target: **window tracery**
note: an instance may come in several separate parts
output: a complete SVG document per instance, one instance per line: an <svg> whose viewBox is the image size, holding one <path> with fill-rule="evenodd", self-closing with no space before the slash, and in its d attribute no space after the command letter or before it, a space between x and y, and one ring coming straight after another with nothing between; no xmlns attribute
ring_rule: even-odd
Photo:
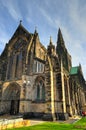
<svg viewBox="0 0 86 130"><path fill-rule="evenodd" d="M45 89L44 82L41 80L40 80L36 82L36 87L37 91L36 98L37 100L44 101L45 99Z"/></svg>
<svg viewBox="0 0 86 130"><path fill-rule="evenodd" d="M33 72L36 73L40 73L44 71L44 64L38 61L34 60L33 67Z"/></svg>

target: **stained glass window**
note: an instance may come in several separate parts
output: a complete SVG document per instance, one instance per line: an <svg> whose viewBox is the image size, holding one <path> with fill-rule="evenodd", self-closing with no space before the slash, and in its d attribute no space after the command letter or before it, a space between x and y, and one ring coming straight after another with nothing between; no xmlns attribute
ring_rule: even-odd
<svg viewBox="0 0 86 130"><path fill-rule="evenodd" d="M45 100L45 89L43 81L39 81L37 85L37 99L39 100L43 100L41 101Z"/></svg>

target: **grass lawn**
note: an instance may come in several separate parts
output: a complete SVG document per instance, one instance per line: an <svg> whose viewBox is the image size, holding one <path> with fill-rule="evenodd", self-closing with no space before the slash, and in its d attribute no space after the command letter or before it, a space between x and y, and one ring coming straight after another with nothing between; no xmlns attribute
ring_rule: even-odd
<svg viewBox="0 0 86 130"><path fill-rule="evenodd" d="M84 117L73 125L77 128L83 128L83 130L86 130L86 117Z"/></svg>
<svg viewBox="0 0 86 130"><path fill-rule="evenodd" d="M70 124L58 123L52 122L48 122L33 126L20 128L12 129L8 129L11 130L86 130L86 117L83 118L74 124Z"/></svg>

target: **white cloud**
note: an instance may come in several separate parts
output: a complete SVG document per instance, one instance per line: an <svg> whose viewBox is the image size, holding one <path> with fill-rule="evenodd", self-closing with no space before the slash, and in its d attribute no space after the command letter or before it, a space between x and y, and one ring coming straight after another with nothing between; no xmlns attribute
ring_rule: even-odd
<svg viewBox="0 0 86 130"><path fill-rule="evenodd" d="M39 8L41 13L48 22L48 24L53 25L53 20L46 10L42 9L44 8Z"/></svg>
<svg viewBox="0 0 86 130"><path fill-rule="evenodd" d="M59 26L60 27L62 31L62 32L66 47L67 47L68 51L71 55L72 56L73 66L79 65L79 63L81 63L83 72L86 73L86 67L85 63L86 59L85 57L86 53L86 49L85 45L86 39L85 33L86 35L86 30L85 26L86 22L86 13L85 15L86 9L86 4L81 4L81 1L79 0L71 0L73 1L66 0L67 3L64 4L64 0L62 4L60 0L51 1L53 0L45 0L41 2L38 2L41 0L36 1L26 0L24 3L22 2L22 11L20 7L21 5L21 3L18 1L20 0L1 0L1 1L3 5L9 13L14 20L18 21L24 17L26 21L30 23L31 25L35 26L35 24L40 28L39 31L42 30L41 33L41 38L39 39L42 39L44 43L49 43L49 35L51 35L54 41L55 40L57 39L54 39L56 34L55 35L55 31L58 31ZM3 24L1 25L0 23L0 33L1 31L0 38L0 44L0 48L2 48L4 43L6 43L8 40L8 35ZM22 12L23 14L20 13ZM23 7L24 5L24 9ZM43 19L43 23L42 21ZM32 28L31 26L30 28ZM43 25L44 24L46 25Z"/></svg>
<svg viewBox="0 0 86 130"><path fill-rule="evenodd" d="M82 40L84 38L86 41L86 35L85 37L86 31L86 27L85 29L86 23L86 13L85 15L86 9L86 4L81 5L81 2L77 0L72 0L72 2L73 3L69 4L69 15L73 25L74 25L75 28L77 32L79 32L81 35Z"/></svg>
<svg viewBox="0 0 86 130"><path fill-rule="evenodd" d="M17 21L18 20L22 19L22 15L20 9L20 5L19 7L18 1L14 0L1 0L4 7L6 7L6 8L11 16L12 16L13 19Z"/></svg>
<svg viewBox="0 0 86 130"><path fill-rule="evenodd" d="M71 33L70 33L72 37L70 41L71 46L70 44L70 46L73 62L74 65L80 62L81 63L83 72L86 78L86 64L85 66L86 62L86 56L85 58L86 52L86 44L85 46L86 38L86 27L85 29L86 23L86 13L85 15L86 9L86 5L84 2L82 5L81 1L77 0L72 0L71 4L70 2L69 5L69 18L71 22L73 29L74 34L73 35L71 30Z"/></svg>
<svg viewBox="0 0 86 130"><path fill-rule="evenodd" d="M9 39L9 35L7 35L7 32L6 32L4 24L0 23L0 50L3 50L5 46L5 45L8 41ZM0 53L1 55L1 51Z"/></svg>
<svg viewBox="0 0 86 130"><path fill-rule="evenodd" d="M69 8L68 13L69 20L66 19L67 22L63 21L62 18L61 19L59 15L54 21L54 26L56 27L60 27L62 31L63 36L65 43L66 46L68 51L71 55L72 56L72 60L73 66L76 66L80 64L78 63L81 63L83 72L86 78L86 64L85 66L86 59L85 54L86 56L86 50L85 52L86 48L84 43L86 40L86 35L85 37L86 31L85 25L86 21L86 16L84 16L84 12L86 12L86 6L85 4L83 8L80 7L80 5L79 1L75 0L77 1L73 0L75 1L72 0L72 2L68 1Z"/></svg>

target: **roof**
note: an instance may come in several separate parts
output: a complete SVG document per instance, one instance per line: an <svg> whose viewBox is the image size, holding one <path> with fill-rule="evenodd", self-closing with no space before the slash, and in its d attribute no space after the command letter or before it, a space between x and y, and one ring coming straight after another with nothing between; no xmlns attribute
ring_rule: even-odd
<svg viewBox="0 0 86 130"><path fill-rule="evenodd" d="M79 66L75 66L77 67L72 67L70 70L70 74L73 75L74 75L78 73Z"/></svg>
<svg viewBox="0 0 86 130"><path fill-rule="evenodd" d="M27 37L33 34L31 33L30 33L26 30L22 24L19 24L16 30L13 35L9 41L10 41L14 38L20 34L23 35L21 34L25 34L26 37L27 35Z"/></svg>

